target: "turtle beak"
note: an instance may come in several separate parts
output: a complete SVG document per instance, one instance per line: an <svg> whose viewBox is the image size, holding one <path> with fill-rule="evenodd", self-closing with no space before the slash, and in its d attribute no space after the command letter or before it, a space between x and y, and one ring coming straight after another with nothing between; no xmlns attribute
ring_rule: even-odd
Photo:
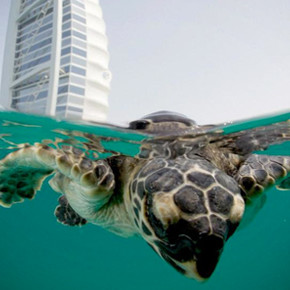
<svg viewBox="0 0 290 290"><path fill-rule="evenodd" d="M193 244L186 250L188 255L190 251L191 259L184 261L179 261L167 251L165 252L161 251L161 256L170 264L177 270L189 278L193 278L200 281L205 281L211 276L215 269L218 262L224 246L224 240L220 237L213 235L209 235L202 237L194 246Z"/></svg>
<svg viewBox="0 0 290 290"><path fill-rule="evenodd" d="M194 267L187 268L187 273L193 275L196 279L201 280L206 280L211 276L214 271L219 260L219 258L223 250L224 245L224 241L222 238L212 235L206 236L200 239L197 244L195 250L195 260Z"/></svg>

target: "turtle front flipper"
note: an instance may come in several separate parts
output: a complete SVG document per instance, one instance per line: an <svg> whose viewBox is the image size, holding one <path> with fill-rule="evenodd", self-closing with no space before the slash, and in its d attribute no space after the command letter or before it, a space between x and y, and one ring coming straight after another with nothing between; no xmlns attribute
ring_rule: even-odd
<svg viewBox="0 0 290 290"><path fill-rule="evenodd" d="M41 154L46 150L49 152L49 149L43 146L36 146L34 147L27 147L11 153L2 160L0 162L0 205L7 207L11 207L12 204L22 202L26 198L33 199L37 191L40 190L43 180L54 171L49 161L49 153L46 154Z"/></svg>
<svg viewBox="0 0 290 290"><path fill-rule="evenodd" d="M276 185L278 189L290 189L290 184L289 180L290 176L290 156L278 156L258 155L254 154L249 156L241 166L237 174L236 179L240 185L246 196L246 199L256 196L271 186Z"/></svg>
<svg viewBox="0 0 290 290"><path fill-rule="evenodd" d="M72 147L71 150L56 149L42 144L37 143L32 146L28 146L8 154L0 163L0 203L2 206L9 207L14 203L23 201L23 198L33 198L37 190L40 190L42 182L46 176L55 173L55 176L51 179L49 183L55 191L65 194L71 207L82 217L94 221L97 211L108 202L114 191L115 183L114 175L107 160L91 160L87 158L83 152Z"/></svg>
<svg viewBox="0 0 290 290"><path fill-rule="evenodd" d="M68 202L65 196L61 196L58 201L59 201L59 205L56 207L55 211L55 215L57 218L58 222L59 222L65 225L72 226L81 226L86 224L88 222L87 221L76 213L72 208Z"/></svg>
<svg viewBox="0 0 290 290"><path fill-rule="evenodd" d="M71 208L82 218L94 223L97 219L97 214L100 208L107 204L114 192L115 184L115 179L111 168L106 160L91 160L83 156L80 158L72 154L64 154L57 157L57 171L53 178L49 182L50 186L56 191L64 194Z"/></svg>

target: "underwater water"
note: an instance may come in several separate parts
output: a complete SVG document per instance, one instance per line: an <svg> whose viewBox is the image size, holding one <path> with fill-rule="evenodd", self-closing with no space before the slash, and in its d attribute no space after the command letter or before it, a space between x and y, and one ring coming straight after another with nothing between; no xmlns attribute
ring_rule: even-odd
<svg viewBox="0 0 290 290"><path fill-rule="evenodd" d="M9 209L0 207L0 289L5 290L32 289L71 289L167 289L212 289L248 289L290 289L290 191L278 191L275 187L267 192L265 204L251 223L234 234L228 241L214 274L208 281L201 283L182 276L153 252L151 248L140 238L122 238L93 225L88 224L82 227L72 227L64 226L57 222L53 214L59 195L51 190L46 180L42 189L33 200L14 205ZM141 140L148 137L108 127L60 122L47 118L8 112L0 112L0 158L16 148L18 144L39 142L43 140L48 143L57 140L58 145L62 143L63 138L67 138L67 142L81 147L83 137L77 136L76 131L81 131L103 136L102 145L106 150L98 153L101 158L115 151L134 156L138 152ZM261 118L230 124L223 126L224 134L230 133L290 119L290 112L279 115ZM283 144L273 146L263 153L279 155L290 155L289 141ZM74 138L70 139L71 135L67 132L73 132Z"/></svg>

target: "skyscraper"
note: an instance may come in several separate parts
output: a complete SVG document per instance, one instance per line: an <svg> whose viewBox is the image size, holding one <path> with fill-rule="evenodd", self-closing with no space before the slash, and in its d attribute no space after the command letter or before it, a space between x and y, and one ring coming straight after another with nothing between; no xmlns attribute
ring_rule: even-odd
<svg viewBox="0 0 290 290"><path fill-rule="evenodd" d="M12 0L11 4L4 58L0 101L1 105L19 110L19 111L47 115L96 121L105 121L108 107L108 96L110 85L110 73L108 69L109 55L107 49L107 38L105 34L105 26L102 16L102 12L98 0Z"/></svg>

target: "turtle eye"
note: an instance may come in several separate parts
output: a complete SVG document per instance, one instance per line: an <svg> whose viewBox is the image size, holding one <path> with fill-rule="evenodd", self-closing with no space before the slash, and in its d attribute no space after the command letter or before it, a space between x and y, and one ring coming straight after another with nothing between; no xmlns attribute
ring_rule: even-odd
<svg viewBox="0 0 290 290"><path fill-rule="evenodd" d="M130 122L129 127L131 129L139 130L143 130L146 129L147 125L148 127L149 122L146 120L138 120L136 121Z"/></svg>

